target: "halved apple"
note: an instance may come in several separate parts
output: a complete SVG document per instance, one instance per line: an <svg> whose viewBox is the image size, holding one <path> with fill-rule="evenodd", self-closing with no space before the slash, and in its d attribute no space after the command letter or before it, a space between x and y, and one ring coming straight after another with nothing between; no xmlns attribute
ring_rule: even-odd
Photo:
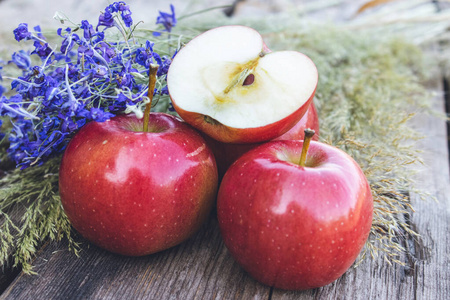
<svg viewBox="0 0 450 300"><path fill-rule="evenodd" d="M175 57L168 72L167 82L170 96L174 107L180 116L188 123L215 139L227 143L252 143L270 140L284 134L297 123L305 113L314 95L318 81L318 73L315 65L310 58L300 52L292 51L271 52L264 43L262 37L256 30L243 25L224 26L209 30L190 41Z"/></svg>

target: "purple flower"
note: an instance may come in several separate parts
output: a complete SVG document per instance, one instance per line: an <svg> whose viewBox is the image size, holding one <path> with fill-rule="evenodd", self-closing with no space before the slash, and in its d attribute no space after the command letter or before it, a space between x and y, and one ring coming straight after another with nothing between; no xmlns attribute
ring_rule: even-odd
<svg viewBox="0 0 450 300"><path fill-rule="evenodd" d="M48 43L43 43L39 41L35 41L34 43L35 49L31 54L36 54L43 60L47 59L47 58L53 51L50 47Z"/></svg>
<svg viewBox="0 0 450 300"><path fill-rule="evenodd" d="M39 25L38 25L33 28L37 35L37 37L43 40L45 40L45 38L42 33L42 31Z"/></svg>
<svg viewBox="0 0 450 300"><path fill-rule="evenodd" d="M87 20L83 20L81 23L81 24L80 28L84 30L84 31L83 35L86 40L90 40L96 33L96 32L93 28L93 27Z"/></svg>
<svg viewBox="0 0 450 300"><path fill-rule="evenodd" d="M16 118L22 115L24 116L25 114L21 109L20 104L19 104L22 100L22 96L18 95L15 95L9 99L3 95L0 99L0 115L3 116L7 116L11 118Z"/></svg>
<svg viewBox="0 0 450 300"><path fill-rule="evenodd" d="M134 84L135 86L135 81L133 76L131 75L127 69L128 68L123 68L120 73L116 73L115 76L115 81L118 87L122 89L126 87L126 88L133 89Z"/></svg>
<svg viewBox="0 0 450 300"><path fill-rule="evenodd" d="M24 39L27 40L31 39L32 35L32 33L28 31L28 24L26 23L20 23L18 27L13 31L15 38L18 41L20 41Z"/></svg>
<svg viewBox="0 0 450 300"><path fill-rule="evenodd" d="M95 47L95 49L105 60L105 61L109 63L117 54L115 49L114 48L109 46L107 43L101 42Z"/></svg>
<svg viewBox="0 0 450 300"><path fill-rule="evenodd" d="M85 64L89 64L88 59L93 57L94 55L94 53L91 47L83 45L80 45L78 48L78 63L79 65L81 61L84 56Z"/></svg>
<svg viewBox="0 0 450 300"><path fill-rule="evenodd" d="M128 5L123 1L117 1L119 2L115 2L111 5L113 8L115 13L116 12L121 11L121 12L126 11L130 11L130 9Z"/></svg>
<svg viewBox="0 0 450 300"><path fill-rule="evenodd" d="M127 10L126 11L122 11L121 15L122 19L124 22L126 27L130 27L133 23L133 21L131 17L131 11Z"/></svg>
<svg viewBox="0 0 450 300"><path fill-rule="evenodd" d="M6 135L2 132L0 132L0 139L1 141L4 137ZM3 123L1 119L0 120L0 129L2 127Z"/></svg>
<svg viewBox="0 0 450 300"><path fill-rule="evenodd" d="M72 30L69 27L65 29L66 33L63 37L62 32L62 28L57 29L57 34L64 39L62 41L61 43L60 52L63 54L68 53L73 47L75 43L75 42L80 40L78 35L74 34L72 34Z"/></svg>
<svg viewBox="0 0 450 300"><path fill-rule="evenodd" d="M114 12L120 12L122 20L124 21L126 27L130 27L132 25L133 21L131 17L132 12L131 11L129 7L125 2L121 1L117 2L115 2L111 5Z"/></svg>
<svg viewBox="0 0 450 300"><path fill-rule="evenodd" d="M24 70L28 70L30 68L31 64L31 60L29 55L26 51L22 50L17 51L19 52L14 52L12 55L12 60L7 63L15 63L17 67Z"/></svg>
<svg viewBox="0 0 450 300"><path fill-rule="evenodd" d="M149 67L152 61L153 53L153 49L154 43L151 42L147 40L145 45L147 46L136 49L136 63L137 63L147 68Z"/></svg>
<svg viewBox="0 0 450 300"><path fill-rule="evenodd" d="M10 146L7 151L18 167L25 168L43 163L51 157L61 154L70 139L82 126L91 121L104 121L112 117L117 113L122 113L130 106L134 106L141 103L148 88L143 76L147 72L151 63L159 63L158 76L162 85L161 90L157 92L163 95L168 94L164 79L171 62L170 57L158 55L154 50L154 43L147 41L141 46L139 37L118 41L109 39L110 35L104 33L111 27L120 27L116 18L120 18L124 26L131 27L133 23L129 6L124 1L118 1L107 6L99 18L99 23L95 29L86 19L81 22L79 29L82 34L73 32L72 28L58 29L57 34L61 38L59 49L52 49L46 41L39 26L29 33L27 23L23 23L13 32L16 40L33 40L35 50L30 54L35 54L49 63L33 65L29 52L22 50L14 53L10 62L12 66L22 71L22 75L11 81L11 88L15 95L11 96L4 95L5 89L0 86L0 116L9 117L13 128L7 133ZM171 6L172 13L159 13L158 22L169 32L176 23L174 8ZM99 26L105 26L99 32ZM168 97L164 95L164 100L168 101Z"/></svg>
<svg viewBox="0 0 450 300"><path fill-rule="evenodd" d="M172 14L159 11L159 15L160 14L157 18L156 24L162 24L167 32L171 32L172 28L177 25L177 19L176 19L174 6L171 4L170 6ZM154 33L156 36L161 35L158 33Z"/></svg>
<svg viewBox="0 0 450 300"><path fill-rule="evenodd" d="M125 2L121 1L118 2L115 2L107 7L106 6L105 12L100 15L98 24L96 29L98 30L99 25L100 26L104 26L107 28L111 27L115 25L114 20L114 13L120 13L121 17L124 22L126 27L130 27L132 25L133 21L131 17L132 12L131 11L129 7Z"/></svg>
<svg viewBox="0 0 450 300"><path fill-rule="evenodd" d="M104 26L107 28L113 27L114 25L114 16L111 11L107 8L104 13L102 13L99 17L98 25L97 25L96 29L97 31L99 26Z"/></svg>
<svg viewBox="0 0 450 300"><path fill-rule="evenodd" d="M94 107L90 109L90 114L89 116L91 120L94 120L98 122L103 122L115 116L114 114L110 113L98 108L94 108Z"/></svg>
<svg viewBox="0 0 450 300"><path fill-rule="evenodd" d="M156 53L154 53L154 58L157 63L158 63L159 67L157 72L157 76L162 76L166 74L167 74L169 68L171 63L172 62L170 58L166 56L163 56L162 58Z"/></svg>
<svg viewBox="0 0 450 300"><path fill-rule="evenodd" d="M105 34L102 30L102 32L96 32L94 36L93 36L94 38L92 42L94 43L92 44L96 44L104 40L105 38Z"/></svg>
<svg viewBox="0 0 450 300"><path fill-rule="evenodd" d="M165 86L161 89L160 94L163 95L168 95L169 94L168 89L168 88L169 87Z"/></svg>
<svg viewBox="0 0 450 300"><path fill-rule="evenodd" d="M108 68L105 68L107 67L101 65L97 65L96 67L91 69L86 73L84 74L90 74L95 78L108 78L109 76Z"/></svg>

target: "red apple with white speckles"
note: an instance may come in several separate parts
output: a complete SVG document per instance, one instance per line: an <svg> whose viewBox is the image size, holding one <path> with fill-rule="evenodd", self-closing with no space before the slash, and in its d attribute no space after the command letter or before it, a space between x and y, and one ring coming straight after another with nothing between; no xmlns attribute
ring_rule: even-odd
<svg viewBox="0 0 450 300"><path fill-rule="evenodd" d="M357 163L344 152L334 147L318 142L311 141L306 160L300 163L303 141L273 141L258 147L246 153L231 166L225 175L219 189L217 208L219 223L224 242L232 255L249 274L262 283L281 289L300 290L315 288L329 284L341 276L354 262L368 238L372 222L373 204L370 188L366 178Z"/></svg>
<svg viewBox="0 0 450 300"><path fill-rule="evenodd" d="M190 237L200 226L209 214L215 200L217 185L217 171L213 155L202 137L189 125L170 115L154 113L149 116L149 131L143 132L143 121L133 116L119 116L102 123L92 122L84 126L71 140L64 154L60 169L60 194L64 210L75 229L88 240L109 251L125 255L137 256L149 254L166 249L180 243Z"/></svg>

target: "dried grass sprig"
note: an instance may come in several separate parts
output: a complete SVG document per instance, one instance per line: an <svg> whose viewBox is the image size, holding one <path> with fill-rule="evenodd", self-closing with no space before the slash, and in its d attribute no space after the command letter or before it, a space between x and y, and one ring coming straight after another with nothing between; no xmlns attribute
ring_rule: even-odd
<svg viewBox="0 0 450 300"><path fill-rule="evenodd" d="M44 165L24 170L17 169L0 179L0 265L4 266L8 263L12 263L13 267L20 267L26 273L32 273L32 261L40 245L47 240L61 240L64 236L69 240L69 248L78 254L79 245L72 237L71 225L63 211L58 191L58 181L59 159L53 159ZM13 261L9 261L12 256Z"/></svg>

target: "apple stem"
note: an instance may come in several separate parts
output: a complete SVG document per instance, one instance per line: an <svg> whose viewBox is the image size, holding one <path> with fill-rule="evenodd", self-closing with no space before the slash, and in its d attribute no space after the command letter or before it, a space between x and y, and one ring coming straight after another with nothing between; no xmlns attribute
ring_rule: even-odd
<svg viewBox="0 0 450 300"><path fill-rule="evenodd" d="M144 113L144 116L143 131L146 132L148 131L149 119L151 110L153 95L157 79L157 74L158 68L159 66L154 64L150 64L149 69L149 85L147 95L148 99L149 97L149 101L146 105Z"/></svg>
<svg viewBox="0 0 450 300"><path fill-rule="evenodd" d="M305 136L304 135L304 140L302 148L302 150L299 163L300 166L305 167L307 153L310 143L311 140L315 133L315 131L311 129L308 128L304 130Z"/></svg>

